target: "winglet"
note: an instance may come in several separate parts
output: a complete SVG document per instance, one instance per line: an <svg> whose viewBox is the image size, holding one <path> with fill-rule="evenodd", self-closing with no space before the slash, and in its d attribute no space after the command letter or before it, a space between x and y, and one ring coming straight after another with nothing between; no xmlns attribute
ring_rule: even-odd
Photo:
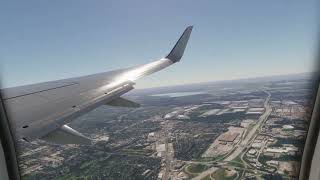
<svg viewBox="0 0 320 180"><path fill-rule="evenodd" d="M171 60L174 63L180 61L180 60L182 57L188 41L192 30L193 26L188 26L183 33L171 51L166 57L166 58Z"/></svg>

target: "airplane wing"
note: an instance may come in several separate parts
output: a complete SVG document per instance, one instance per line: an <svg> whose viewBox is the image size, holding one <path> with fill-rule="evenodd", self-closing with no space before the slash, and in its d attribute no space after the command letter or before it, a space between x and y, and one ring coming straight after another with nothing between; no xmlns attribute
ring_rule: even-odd
<svg viewBox="0 0 320 180"><path fill-rule="evenodd" d="M16 139L23 139L27 141L31 141L37 139L41 139L55 143L62 144L90 144L92 140L66 125L74 119L94 109L101 105L122 106L129 107L136 107L140 106L136 103L125 99L120 96L134 88L134 81L144 76L151 74L167 67L179 61L182 57L192 30L192 26L188 26L169 54L165 57L153 62L140 66L91 75L36 84L17 87L4 89L1 90L13 133Z"/></svg>

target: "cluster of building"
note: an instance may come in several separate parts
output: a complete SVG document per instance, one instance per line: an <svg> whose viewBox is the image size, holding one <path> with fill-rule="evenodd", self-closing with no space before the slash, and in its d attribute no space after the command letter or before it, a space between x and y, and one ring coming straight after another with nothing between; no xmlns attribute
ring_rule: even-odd
<svg viewBox="0 0 320 180"><path fill-rule="evenodd" d="M190 114L200 108L200 107L211 106L215 104L220 105L220 107L219 108L215 108L209 109L200 114L199 117L218 116L226 114L238 113L241 112L245 113L248 118L257 118L263 114L265 110L264 105L264 99L253 99L249 100L229 101L222 101L206 102L200 105L196 105L181 107L176 108L175 110L169 113L164 116L164 119L174 119L183 120L190 119Z"/></svg>
<svg viewBox="0 0 320 180"><path fill-rule="evenodd" d="M296 119L300 118L303 119L308 120L308 116L306 116L307 112L305 111L307 110L306 107L293 101L288 100L285 100L281 101L271 101L271 105L276 109L273 113L273 115L282 117L287 118Z"/></svg>
<svg viewBox="0 0 320 180"><path fill-rule="evenodd" d="M283 143L276 143L282 139L304 139L307 133L305 130L301 130L304 126L298 129L299 123L294 123L301 121L300 125L304 125L303 121L305 110L300 111L299 109L304 109L299 105L291 101L287 101L283 104L279 101L273 101L271 102L273 110L270 117L261 128L260 134L256 136L246 154L246 159L252 167L263 169L273 173L285 174L295 178L298 175L299 169L298 161L293 160L296 158L287 159L290 157L296 157L301 155L302 151L301 147L297 147L295 144L291 144L290 141ZM262 155L266 161L260 160Z"/></svg>

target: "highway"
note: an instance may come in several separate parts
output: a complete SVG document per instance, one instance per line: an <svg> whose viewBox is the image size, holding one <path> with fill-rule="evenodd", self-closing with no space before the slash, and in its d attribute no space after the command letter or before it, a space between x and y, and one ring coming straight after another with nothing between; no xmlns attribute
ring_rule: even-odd
<svg viewBox="0 0 320 180"><path fill-rule="evenodd" d="M166 136L165 141L165 171L164 175L162 179L164 180L168 180L169 178L170 165L169 152L168 142L168 138Z"/></svg>
<svg viewBox="0 0 320 180"><path fill-rule="evenodd" d="M253 137L253 136L257 134L257 130L260 129L261 125L265 122L271 113L272 109L270 105L269 106L269 102L271 95L269 92L265 91L264 92L268 94L268 96L265 101L264 103L265 111L260 117L258 120L258 121L251 129L244 139L241 140L237 146L236 144L236 150L231 153L228 157L223 160L226 161L230 161L234 159L242 153L245 148L249 145L250 141Z"/></svg>
<svg viewBox="0 0 320 180"><path fill-rule="evenodd" d="M268 95L264 103L265 111L259 118L256 124L250 129L248 133L235 147L236 149L231 153L227 155L224 159L220 160L220 162L222 161L226 162L231 161L243 153L245 148L254 140L254 136L257 135L257 131L259 131L263 124L268 118L272 111L272 109L269 103L271 96L271 94L267 91L263 91ZM197 177L193 178L193 180L198 180L203 178L210 174L214 173L218 168L217 167L213 167L199 174ZM209 163L211 162L206 162Z"/></svg>

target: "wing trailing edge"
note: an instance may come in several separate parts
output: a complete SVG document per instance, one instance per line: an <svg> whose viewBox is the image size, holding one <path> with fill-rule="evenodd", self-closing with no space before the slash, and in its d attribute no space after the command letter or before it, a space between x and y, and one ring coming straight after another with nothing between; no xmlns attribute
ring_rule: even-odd
<svg viewBox="0 0 320 180"><path fill-rule="evenodd" d="M111 101L106 103L106 105L112 106L125 107L132 108L136 108L140 107L140 104L137 103L127 99L120 97L117 98Z"/></svg>
<svg viewBox="0 0 320 180"><path fill-rule="evenodd" d="M40 138L40 139L56 144L75 144L90 145L91 143L91 139L86 137L82 134L77 131L66 125L64 125L60 128L55 130Z"/></svg>

